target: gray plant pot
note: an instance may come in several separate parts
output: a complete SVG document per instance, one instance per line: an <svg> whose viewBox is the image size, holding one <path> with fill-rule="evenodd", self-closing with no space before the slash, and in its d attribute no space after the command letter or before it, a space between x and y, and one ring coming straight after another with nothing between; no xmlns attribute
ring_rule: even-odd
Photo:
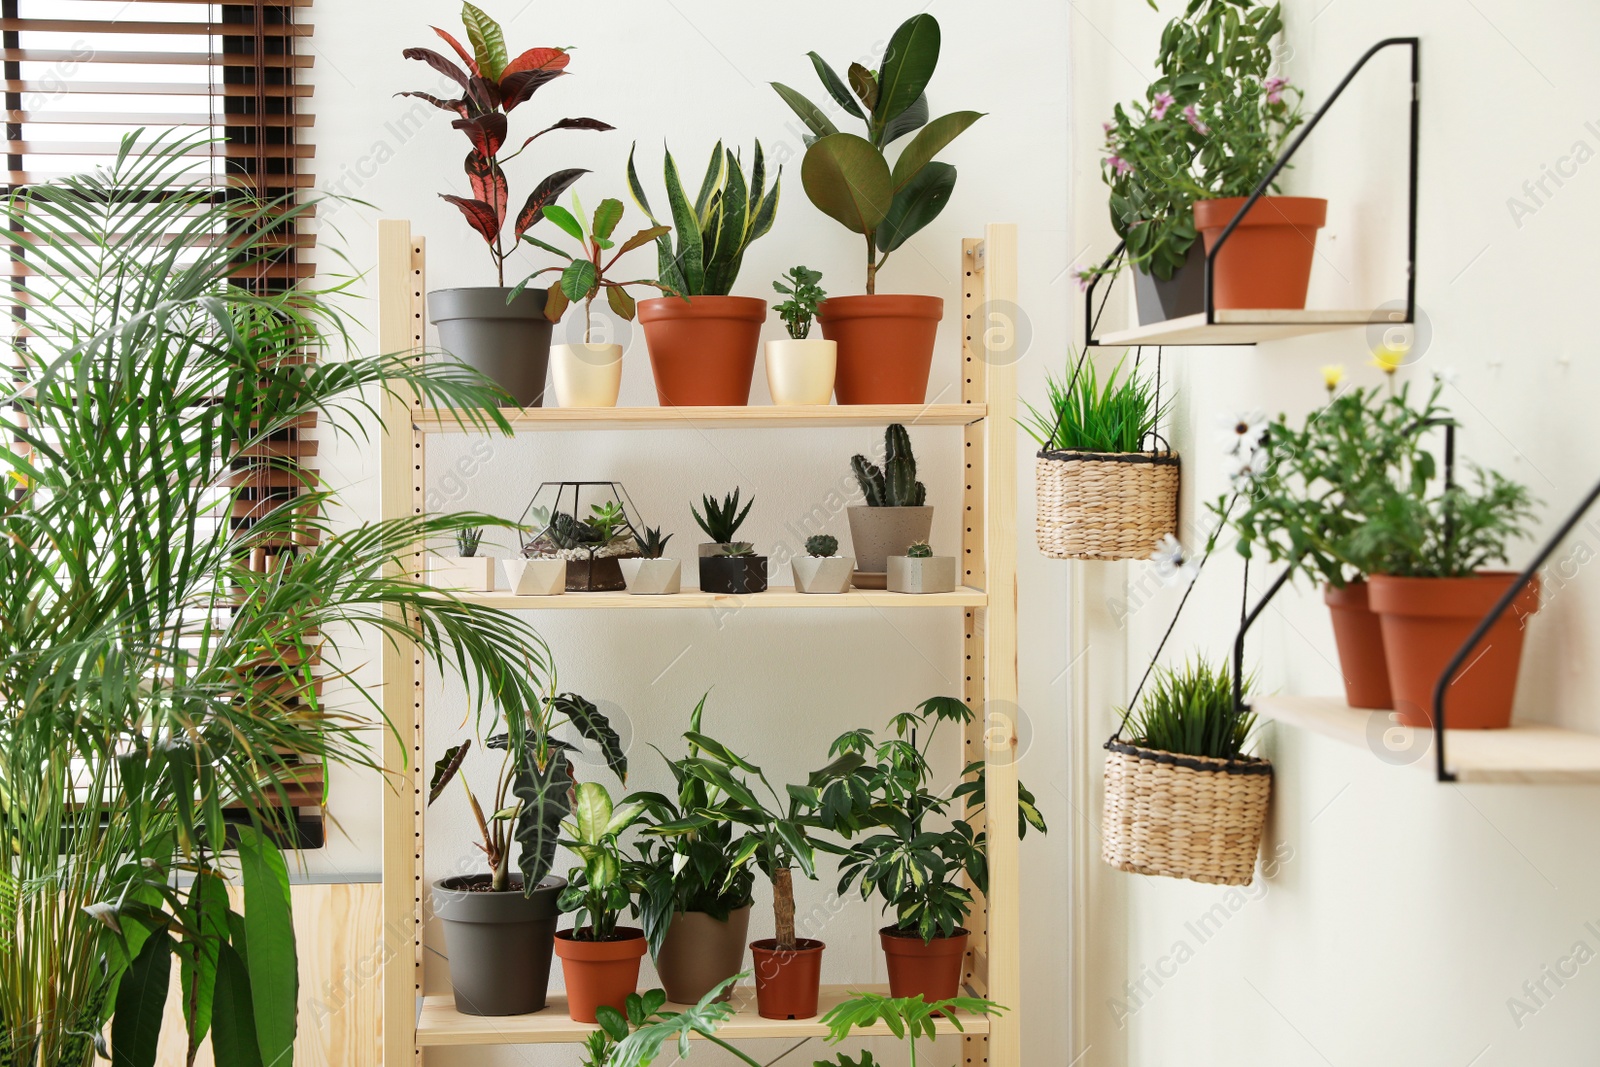
<svg viewBox="0 0 1600 1067"><path fill-rule="evenodd" d="M667 595L679 593L681 589L681 562L671 558L622 558L619 563L629 593L637 595Z"/></svg>
<svg viewBox="0 0 1600 1067"><path fill-rule="evenodd" d="M1197 239L1190 247L1184 264L1177 269L1170 280L1162 280L1136 267L1133 272L1136 303L1140 325L1147 325L1189 315L1204 313L1204 294L1205 254L1203 241Z"/></svg>
<svg viewBox="0 0 1600 1067"><path fill-rule="evenodd" d="M434 914L443 923L456 1011L479 1016L519 1015L541 1010L545 1005L558 916L557 899L566 882L554 877L543 880L529 898L519 886L506 892L476 891L467 887L487 883L488 874L447 878L432 883Z"/></svg>
<svg viewBox="0 0 1600 1067"><path fill-rule="evenodd" d="M534 288L524 290L508 305L506 301L510 288L482 287L435 290L428 294L428 315L438 330L442 350L487 375L508 392L523 407L542 407L548 366L552 325L544 316L545 290Z"/></svg>
<svg viewBox="0 0 1600 1067"><path fill-rule="evenodd" d="M887 578L886 585L889 591L912 594L948 593L954 591L956 584L956 557L942 556L921 557L889 556L887 563Z"/></svg>
<svg viewBox="0 0 1600 1067"><path fill-rule="evenodd" d="M674 914L656 960L657 970L669 1002L676 1004L695 1004L721 982L742 972L751 906L730 911L728 921L721 921L703 912L679 912ZM720 999L727 1000L733 991L731 986Z"/></svg>
<svg viewBox="0 0 1600 1067"><path fill-rule="evenodd" d="M934 508L930 505L919 507L886 507L850 506L847 512L857 570L862 573L883 573L886 569L886 559L892 555L902 555L913 542L929 540Z"/></svg>
<svg viewBox="0 0 1600 1067"><path fill-rule="evenodd" d="M817 557L802 555L794 558L791 562L794 586L798 592L812 594L840 594L850 590L855 563L853 557L845 556Z"/></svg>

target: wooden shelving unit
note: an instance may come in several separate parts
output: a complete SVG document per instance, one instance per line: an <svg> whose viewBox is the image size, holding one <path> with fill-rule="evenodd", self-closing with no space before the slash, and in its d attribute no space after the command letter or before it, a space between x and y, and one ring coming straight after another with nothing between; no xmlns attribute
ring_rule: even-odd
<svg viewBox="0 0 1600 1067"><path fill-rule="evenodd" d="M1373 323L1404 323L1404 313L1399 311L1236 309L1215 311L1215 322L1208 324L1202 313L1116 331L1099 336L1096 342L1101 346L1159 345L1164 346L1250 345L1262 342L1368 326Z"/></svg>
<svg viewBox="0 0 1600 1067"><path fill-rule="evenodd" d="M510 409L504 413L517 432L845 428L901 424L951 427L962 436L957 459L964 466L962 586L953 593L913 596L861 589L840 595L802 595L784 587L742 597L690 591L664 597L574 593L542 598L496 593L469 594L475 601L510 610L962 609L964 622L962 696L977 714L966 732L963 759L988 758L987 799L989 894L977 898L966 925L973 931L963 975L965 987L1010 1009L997 1018L962 1018L965 1064L1021 1067L1021 999L1015 723L1001 717L985 721L986 706L1012 707L1017 699L1015 362L1011 334L985 333L983 307L1017 300L1016 227L991 224L982 238L962 242L960 268L963 281L960 403L909 406L555 409ZM425 664L412 643L391 640L383 653L383 708L393 728L385 732L383 763L391 773L383 811L384 931L400 944L386 944L382 973L384 1065L421 1064L424 1047L582 1041L591 1028L571 1021L559 996L537 1015L505 1018L461 1017L449 997L424 996L422 935L427 896L424 874L424 771L435 756L424 749ZM450 412L424 408L414 397L388 396L383 400L382 511L387 518L421 513L425 506L428 436L483 431L465 426ZM422 354L425 342L425 246L404 220L379 222L380 342L384 351ZM754 1011L749 990L739 991L740 1013L718 1032L727 1039L802 1037L825 1033L818 1020L762 1020ZM820 1011L829 1007L862 986L825 986ZM404 570L421 581L426 571L423 547L406 556ZM940 1033L957 1033L950 1021L940 1021Z"/></svg>
<svg viewBox="0 0 1600 1067"><path fill-rule="evenodd" d="M1600 784L1600 735L1529 723L1515 723L1506 730L1445 730L1447 764L1459 783ZM1263 696L1252 698L1252 709L1267 719L1298 727L1377 754L1396 753L1404 757L1387 759L1433 775L1432 731L1395 725L1388 712L1350 708L1339 699L1289 696Z"/></svg>

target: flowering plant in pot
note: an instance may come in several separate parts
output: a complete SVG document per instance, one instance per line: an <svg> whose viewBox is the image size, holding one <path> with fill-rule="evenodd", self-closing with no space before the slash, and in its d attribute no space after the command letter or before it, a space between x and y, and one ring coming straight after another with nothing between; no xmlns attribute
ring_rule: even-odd
<svg viewBox="0 0 1600 1067"><path fill-rule="evenodd" d="M571 851L583 864L572 869L559 898L560 911L575 914L575 927L556 933L555 952L561 961L567 991L569 1015L574 1021L593 1023L600 1005L623 1009L627 995L636 992L640 963L647 946L642 930L618 925L621 912L631 905L644 871L623 853L619 838L644 814L644 804L636 801L614 806L608 791L597 782L578 783L568 821L563 823L561 845Z"/></svg>
<svg viewBox="0 0 1600 1067"><path fill-rule="evenodd" d="M1179 459L1161 440L1156 429L1171 404L1162 402L1150 380L1124 370L1125 356L1113 367L1102 385L1095 363L1083 353L1069 379L1047 375L1046 404L1042 409L1024 401L1027 413L1018 423L1040 445L1036 460L1036 539L1042 553L1054 559L1147 559L1162 538L1176 531L1180 477Z"/></svg>
<svg viewBox="0 0 1600 1067"><path fill-rule="evenodd" d="M736 488L719 502L711 495L702 495L703 514L691 504L691 511L698 525L712 540L699 546L699 582L702 591L731 594L760 593L767 589L767 557L755 553L751 543L733 540L753 505L753 498L740 509L740 490Z"/></svg>
<svg viewBox="0 0 1600 1067"><path fill-rule="evenodd" d="M464 1014L512 1016L544 1008L560 896L568 883L551 875L561 822L570 811L574 777L567 752L572 746L553 735L557 729L569 730L597 745L611 770L625 783L628 763L618 735L596 705L573 693L550 693L531 711L504 713L504 730L487 738L485 747L502 753L493 788L481 801L462 775L461 780L481 838L476 844L489 866L489 873L445 878L433 883L434 913L444 924L456 1009ZM447 749L434 766L427 803L434 804L460 772L473 745L469 739ZM517 852L516 872L511 867L513 844Z"/></svg>
<svg viewBox="0 0 1600 1067"><path fill-rule="evenodd" d="M820 303L828 295L819 285L822 273L797 265L772 286L788 298L774 306L789 336L786 340L766 341L765 350L767 379L773 403L779 405L827 405L833 394L837 357L837 342L809 336Z"/></svg>
<svg viewBox="0 0 1600 1067"><path fill-rule="evenodd" d="M469 226L484 240L496 271L496 287L439 289L428 296L429 317L439 328L441 346L452 355L489 375L522 406L540 406L544 391L550 334L541 291L523 292L514 297L505 287L505 260L527 230L542 217L546 207L587 171L575 168L556 170L535 184L513 219L511 244L505 242L505 227L511 201L504 165L523 153L542 135L559 130L611 131L611 125L589 117L560 119L526 138L516 150L502 156L509 136L509 114L527 101L542 86L563 75L570 60L566 49L541 47L510 56L500 26L472 3L463 3L462 12L471 52L448 32L435 26L433 31L451 47L461 65L430 48L405 48L403 57L422 62L458 85L461 96L447 99L424 91L403 92L456 115L451 125L464 133L471 145L464 164L472 195L440 194L460 209Z"/></svg>
<svg viewBox="0 0 1600 1067"><path fill-rule="evenodd" d="M1124 712L1121 726L1106 746L1101 858L1110 866L1133 873L1180 878L1211 884L1242 885L1252 882L1271 789L1272 769L1270 762L1243 753L1255 726L1255 715L1235 705L1230 672L1198 658L1177 670L1158 668L1143 700Z"/></svg>
<svg viewBox="0 0 1600 1067"><path fill-rule="evenodd" d="M796 590L803 593L842 593L850 590L855 563L853 557L838 555L838 539L831 535L820 534L809 536L805 544L805 554L794 558L791 565Z"/></svg>
<svg viewBox="0 0 1600 1067"><path fill-rule="evenodd" d="M623 558L618 561L629 593L637 595L662 595L679 593L681 586L681 565L678 560L664 557L664 552L672 534L663 536L659 528L647 528L638 537L639 556L635 558Z"/></svg>
<svg viewBox="0 0 1600 1067"><path fill-rule="evenodd" d="M839 109L865 123L866 137L840 131L826 112L796 90L775 81L772 86L813 134L802 163L802 182L814 206L866 241L866 296L829 297L818 311L825 336L838 342L836 392L839 404L924 403L933 346L944 303L937 297L877 295L877 274L892 253L939 215L953 194L957 173L954 167L933 157L983 115L973 111L952 112L931 120L925 90L935 72L941 45L940 25L932 15L918 14L900 25L890 39L877 72L855 62L848 69L848 83L815 51L808 55L824 87ZM885 152L891 143L913 133L891 167Z"/></svg>
<svg viewBox="0 0 1600 1067"><path fill-rule="evenodd" d="M593 301L603 291L613 312L626 321L633 321L637 303L627 291L629 286L650 286L670 293L670 288L652 279L616 280L608 275L621 257L670 231L661 225L642 229L618 246L611 238L625 211L619 199L604 199L589 220L574 193L571 212L554 203L546 206L543 217L580 243L582 256L575 256L526 232L521 239L565 259L567 264L541 268L522 281L512 292L512 300L537 278L554 271L560 275L545 291L544 314L551 323L560 322L570 303L582 302L584 317L583 344L561 344L551 350L551 373L558 403L563 407L615 407L620 387L622 346L614 343L594 343Z"/></svg>
<svg viewBox="0 0 1600 1067"><path fill-rule="evenodd" d="M640 302L637 313L643 328L661 406L740 406L747 405L766 304L758 298L730 296L748 246L769 231L775 218L781 186L781 166L768 190L765 156L757 140L747 180L738 153L717 143L697 195L690 201L670 151L665 152L664 173L668 211L677 242L666 232L657 237L659 280L678 296ZM630 150L627 174L631 195L652 223L661 225L648 202Z"/></svg>
<svg viewBox="0 0 1600 1067"><path fill-rule="evenodd" d="M942 722L968 724L973 712L959 698L935 696L890 720L895 737L874 741L871 730L859 729L840 736L830 751L841 758L856 754L864 762L851 773L847 788L830 788L817 799L822 823L853 840L842 858L838 891L842 896L856 886L864 899L876 893L896 920L881 930L892 997L923 996L929 1003L956 996L969 933L963 925L974 896L963 880L980 892L987 892L986 834L955 813L974 815L984 807L984 762L968 762L954 790L935 789L935 774L927 757ZM1030 825L1042 832L1047 829L1029 791L1018 783L1019 835L1025 835Z"/></svg>
<svg viewBox="0 0 1600 1067"><path fill-rule="evenodd" d="M1134 266L1140 321L1146 323L1204 311L1204 255L1278 160L1290 136L1304 122L1301 91L1273 72L1273 41L1284 29L1279 5L1265 6L1250 0L1191 0L1183 14L1170 22L1163 33L1157 79L1147 88L1144 100L1118 106L1107 124L1102 176L1110 189L1111 224L1126 244L1128 262ZM1220 308L1304 307L1316 231L1326 218L1326 200L1268 195L1255 206L1217 258L1214 279L1215 305Z"/></svg>
<svg viewBox="0 0 1600 1067"><path fill-rule="evenodd" d="M851 467L866 504L849 506L847 515L856 562L855 585L864 588L885 588L888 556L903 554L913 542L926 542L931 534L933 506L926 504L926 486L916 479L917 467L907 429L901 424L892 424L885 429L884 463L881 469L860 453L851 458Z"/></svg>

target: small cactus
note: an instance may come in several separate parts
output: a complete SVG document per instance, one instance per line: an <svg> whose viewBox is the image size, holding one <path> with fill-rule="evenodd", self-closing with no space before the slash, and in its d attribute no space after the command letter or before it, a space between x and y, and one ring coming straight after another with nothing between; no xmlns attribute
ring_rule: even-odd
<svg viewBox="0 0 1600 1067"><path fill-rule="evenodd" d="M882 470L859 453L851 458L852 470L870 507L901 507L924 506L926 502L926 486L916 479L916 464L907 430L902 424L891 424L885 431L885 461Z"/></svg>
<svg viewBox="0 0 1600 1067"><path fill-rule="evenodd" d="M912 543L908 548L905 555L910 558L932 558L933 552L929 544L924 541L918 541Z"/></svg>
<svg viewBox="0 0 1600 1067"><path fill-rule="evenodd" d="M644 559L658 559L662 558L667 543L673 535L669 534L663 536L659 528L646 527L642 535L638 539L640 554Z"/></svg>
<svg viewBox="0 0 1600 1067"><path fill-rule="evenodd" d="M745 557L754 555L754 545L749 542L727 542L720 545L721 555L731 557Z"/></svg>
<svg viewBox="0 0 1600 1067"><path fill-rule="evenodd" d="M836 537L824 534L818 534L808 538L805 544L806 553L813 557L830 557L836 555L838 547L838 541Z"/></svg>
<svg viewBox="0 0 1600 1067"><path fill-rule="evenodd" d="M465 528L456 532L456 540L459 556L463 558L470 558L475 556L480 545L483 533L482 528Z"/></svg>

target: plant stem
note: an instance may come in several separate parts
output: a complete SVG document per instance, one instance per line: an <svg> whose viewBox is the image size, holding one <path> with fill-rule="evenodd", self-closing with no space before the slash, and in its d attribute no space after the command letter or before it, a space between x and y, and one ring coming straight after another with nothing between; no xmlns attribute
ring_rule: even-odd
<svg viewBox="0 0 1600 1067"><path fill-rule="evenodd" d="M875 295L876 276L878 268L878 264L875 258L874 236L869 233L866 237L868 253L867 258L867 274L866 289L867 295Z"/></svg>
<svg viewBox="0 0 1600 1067"><path fill-rule="evenodd" d="M794 921L795 907L792 884L792 871L788 868L779 868L773 871L772 879L774 898L775 934L776 948L782 951L794 951L797 947Z"/></svg>
<svg viewBox="0 0 1600 1067"><path fill-rule="evenodd" d="M710 1033L701 1032L703 1036L712 1043L724 1049L751 1067L765 1067L728 1042Z"/></svg>

